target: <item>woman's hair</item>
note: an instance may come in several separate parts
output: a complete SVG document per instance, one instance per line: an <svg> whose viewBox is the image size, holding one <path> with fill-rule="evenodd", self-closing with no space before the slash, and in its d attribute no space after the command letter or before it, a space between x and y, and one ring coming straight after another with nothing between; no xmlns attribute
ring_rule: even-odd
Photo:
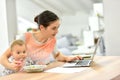
<svg viewBox="0 0 120 80"><path fill-rule="evenodd" d="M14 40L11 45L10 47L12 52L13 47L16 45L20 45L21 46L25 44L26 43L22 40Z"/></svg>
<svg viewBox="0 0 120 80"><path fill-rule="evenodd" d="M50 11L46 10L47 11L44 11L40 14L35 17L34 20L38 25L38 28L41 24L42 25L46 28L48 27L46 26L49 26L51 22L53 22L59 19L59 17L54 13Z"/></svg>

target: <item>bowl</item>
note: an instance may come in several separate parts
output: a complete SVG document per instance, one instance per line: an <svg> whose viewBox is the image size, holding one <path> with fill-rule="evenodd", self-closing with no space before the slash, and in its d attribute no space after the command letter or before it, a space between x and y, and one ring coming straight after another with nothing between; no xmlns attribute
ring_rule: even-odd
<svg viewBox="0 0 120 80"><path fill-rule="evenodd" d="M24 71L29 72L40 72L44 71L44 70L46 67L46 65L28 65L30 66L25 66L23 67Z"/></svg>

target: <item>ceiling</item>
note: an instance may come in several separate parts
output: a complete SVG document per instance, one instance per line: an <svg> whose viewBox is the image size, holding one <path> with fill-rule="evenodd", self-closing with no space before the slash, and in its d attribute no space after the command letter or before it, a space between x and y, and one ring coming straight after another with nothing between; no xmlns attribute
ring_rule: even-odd
<svg viewBox="0 0 120 80"><path fill-rule="evenodd" d="M87 13L90 13L93 7L93 3L98 3L103 1L101 0L30 0L34 3L37 4L40 8L45 9L51 10L61 15L65 15L68 14L66 15L76 14L78 12L83 11Z"/></svg>
<svg viewBox="0 0 120 80"><path fill-rule="evenodd" d="M81 13L83 14L85 13L87 15L91 13L93 9L93 3L99 3L103 1L101 0L16 0L16 6L17 14L18 16L27 20L31 22L33 22L34 17L40 13L44 10L50 10L54 12L58 15L60 16L64 16L68 15L73 16L77 14L77 13Z"/></svg>
<svg viewBox="0 0 120 80"><path fill-rule="evenodd" d="M36 24L34 22L34 17L40 13L45 10L50 10L54 12L59 16L60 16L60 18L62 17L64 21L62 22L63 24L68 26L76 24L76 25L81 26L80 28L79 26L77 30L80 30L81 27L87 27L85 26L88 25L88 17L91 12L92 12L93 8L93 3L100 3L103 1L101 0L16 0L16 7L18 19L18 23L20 26L20 28L25 28L23 29L30 27L36 26ZM69 30L67 29L63 28L65 29L64 30ZM67 31L63 31L65 32Z"/></svg>

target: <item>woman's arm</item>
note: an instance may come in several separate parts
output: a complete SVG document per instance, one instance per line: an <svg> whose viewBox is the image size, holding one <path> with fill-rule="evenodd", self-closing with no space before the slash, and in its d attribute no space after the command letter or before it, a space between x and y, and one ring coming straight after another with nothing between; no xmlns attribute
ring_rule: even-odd
<svg viewBox="0 0 120 80"><path fill-rule="evenodd" d="M61 54L63 53L57 52L59 53L54 54L55 59L59 61L63 61L66 62L77 60L81 60L83 58L80 56L68 56Z"/></svg>
<svg viewBox="0 0 120 80"><path fill-rule="evenodd" d="M56 52L58 53L54 54L54 58L59 61L64 61L65 62L67 57L61 53L60 52Z"/></svg>
<svg viewBox="0 0 120 80"><path fill-rule="evenodd" d="M21 67L17 65L18 62L17 61L13 61L11 64L8 59L11 55L11 51L10 48L8 49L1 55L0 59L0 63L6 68L7 68L11 70L18 71L20 68Z"/></svg>
<svg viewBox="0 0 120 80"><path fill-rule="evenodd" d="M11 52L9 48L1 55L0 59L0 63L7 68L10 66L8 66L9 64L8 58L12 55L10 54Z"/></svg>
<svg viewBox="0 0 120 80"><path fill-rule="evenodd" d="M55 46L53 53L54 58L59 61L69 62L70 61L77 60L81 60L83 58L80 56L67 56L58 51L57 47Z"/></svg>

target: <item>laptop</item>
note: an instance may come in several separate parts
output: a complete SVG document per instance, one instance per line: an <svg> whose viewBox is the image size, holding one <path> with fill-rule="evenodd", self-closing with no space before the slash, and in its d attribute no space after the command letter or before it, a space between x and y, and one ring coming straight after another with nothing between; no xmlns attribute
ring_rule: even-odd
<svg viewBox="0 0 120 80"><path fill-rule="evenodd" d="M76 67L87 67L91 66L91 64L93 61L94 57L96 54L97 49L100 42L100 38L98 38L98 40L95 46L95 48L93 54L89 55L91 56L86 58L84 57L83 56L83 60L77 60L70 62L65 63L65 64L62 66L67 68Z"/></svg>

